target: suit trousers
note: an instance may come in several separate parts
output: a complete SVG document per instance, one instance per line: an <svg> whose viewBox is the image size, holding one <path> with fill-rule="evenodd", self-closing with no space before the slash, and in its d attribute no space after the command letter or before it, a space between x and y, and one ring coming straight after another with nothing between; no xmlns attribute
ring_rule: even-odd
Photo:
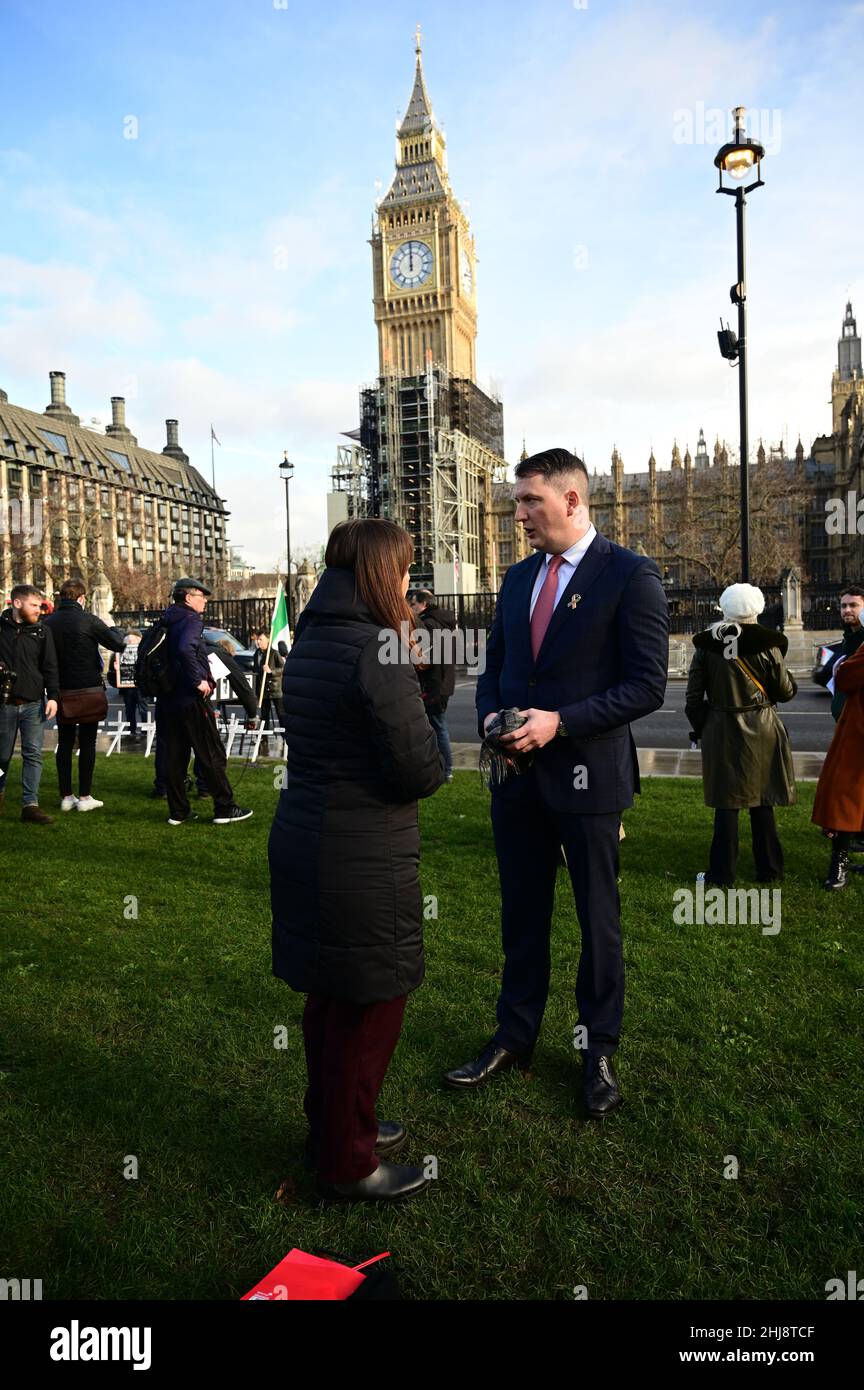
<svg viewBox="0 0 864 1390"><path fill-rule="evenodd" d="M501 891L502 944L505 961L497 1012L496 1042L514 1052L531 1053L538 1037L548 994L550 978L550 937L557 873L563 847L581 933L581 951L575 988L579 1023L587 1029L587 1051L595 1056L614 1054L619 1041L624 1001L624 974L618 887L620 813L584 814L552 810L541 797L531 768L493 793L491 812Z"/></svg>
<svg viewBox="0 0 864 1390"><path fill-rule="evenodd" d="M310 1128L312 1156L321 1181L331 1183L354 1182L371 1175L379 1165L373 1150L377 1141L378 1125L375 1105L401 1030L407 995L385 1002L362 1005L317 994L308 994L302 1019L308 1078L304 1107Z"/></svg>
<svg viewBox="0 0 864 1390"><path fill-rule="evenodd" d="M185 783L190 755L194 749L203 780L214 800L214 817L227 816L234 804L233 792L227 776L227 761L224 746L217 730L215 714L209 702L200 699L191 704L166 706L164 701L157 700L157 730L163 734L165 751L165 786L171 819L185 819L191 813Z"/></svg>
<svg viewBox="0 0 864 1390"><path fill-rule="evenodd" d="M739 811L735 809L716 809L714 815L714 832L710 851L708 872L710 880L720 886L732 886L735 879L739 848ZM759 881L771 881L782 877L784 864L783 852L777 832L773 805L749 807L753 852Z"/></svg>

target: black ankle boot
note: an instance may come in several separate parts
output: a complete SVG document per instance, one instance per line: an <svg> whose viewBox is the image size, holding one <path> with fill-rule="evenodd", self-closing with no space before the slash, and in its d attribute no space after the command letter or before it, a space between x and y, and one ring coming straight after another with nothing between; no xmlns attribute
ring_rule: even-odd
<svg viewBox="0 0 864 1390"><path fill-rule="evenodd" d="M824 882L823 887L828 890L836 890L843 889L847 886L848 852L845 845L838 845L835 839L833 846L828 878Z"/></svg>

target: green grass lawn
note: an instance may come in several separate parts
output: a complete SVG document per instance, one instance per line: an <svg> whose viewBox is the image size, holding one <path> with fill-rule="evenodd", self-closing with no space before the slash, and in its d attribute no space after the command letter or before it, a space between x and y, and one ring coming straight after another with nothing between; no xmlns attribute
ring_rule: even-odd
<svg viewBox="0 0 864 1390"><path fill-rule="evenodd" d="M780 935L764 937L759 926L675 926L672 894L705 866L711 819L696 781L651 779L625 820L621 884L627 980L625 1032L617 1063L626 1105L603 1126L581 1119L578 1059L572 1044L578 936L568 881L561 874L554 932L552 992L531 1076L512 1073L475 1095L449 1092L438 1082L441 1072L466 1060L493 1031L499 966L497 882L485 794L476 774L463 773L422 807L424 893L438 897L438 919L427 923L427 982L413 997L378 1112L409 1126L404 1162L438 1159L439 1177L425 1196L395 1207L319 1205L298 1157L304 1139L301 998L271 976L266 842L276 794L272 766L246 770L238 799L256 809L254 821L222 829L205 822L169 831L164 803L147 800L151 773L138 758L99 758L96 788L106 810L41 829L17 821L19 763L13 763L0 843L3 1017L0 1039L0 1277L41 1278L46 1298L236 1299L294 1246L362 1256L390 1249L398 1261L407 1298L570 1299L577 1284L593 1299L824 1299L826 1280L864 1266L861 1232L863 879L836 896L822 891L828 845L809 821L813 787L800 787L800 805L778 814L788 864ZM53 768L46 758L43 805L52 810ZM740 887L753 873L749 845L742 854ZM740 1163L737 1180L723 1178L729 1154ZM289 1048L273 1047L278 1026L288 1026ZM138 1158L138 1180L123 1178L129 1155ZM280 1204L273 1197L285 1178L294 1180Z"/></svg>

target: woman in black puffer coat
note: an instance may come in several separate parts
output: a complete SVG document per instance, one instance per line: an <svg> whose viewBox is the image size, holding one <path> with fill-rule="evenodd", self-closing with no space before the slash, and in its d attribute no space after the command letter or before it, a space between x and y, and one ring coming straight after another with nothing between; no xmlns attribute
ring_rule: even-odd
<svg viewBox="0 0 864 1390"><path fill-rule="evenodd" d="M104 691L103 668L99 650L100 645L114 652L123 651L125 644L125 633L119 628L110 628L100 619L84 609L86 590L81 580L65 580L60 589L58 606L45 620L53 635L59 667L60 697L57 720L58 737L56 760L62 811L88 812L101 809L104 803L91 796L99 721L107 716L108 706ZM74 707L75 696L88 691L92 708L86 717L78 717ZM73 755L77 733L79 748L78 771L78 797L73 795Z"/></svg>
<svg viewBox="0 0 864 1390"><path fill-rule="evenodd" d="M309 1084L304 1103L310 1129L308 1153L324 1195L376 1200L414 1195L428 1185L422 1169L386 1162L406 1141L402 1125L377 1122L375 1103L400 1032L407 997L421 982L424 974L417 799L433 794L444 780L436 739L425 712L408 636L413 622L405 599L413 550L409 534L388 520L373 519L343 523L333 531L326 552L326 570L301 617L282 679L289 770L272 826L269 849L273 922L273 972L307 997L303 1026Z"/></svg>

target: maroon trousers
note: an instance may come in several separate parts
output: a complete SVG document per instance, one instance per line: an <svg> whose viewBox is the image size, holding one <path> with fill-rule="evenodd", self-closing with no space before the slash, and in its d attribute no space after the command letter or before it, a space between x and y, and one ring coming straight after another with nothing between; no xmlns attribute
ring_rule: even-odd
<svg viewBox="0 0 864 1390"><path fill-rule="evenodd" d="M354 1182L371 1175L379 1164L374 1152L378 1130L376 1102L401 1030L407 996L366 1006L315 994L308 994L303 1017L303 1029L308 1077L304 1106L310 1127L312 1155L320 1180L329 1183Z"/></svg>

